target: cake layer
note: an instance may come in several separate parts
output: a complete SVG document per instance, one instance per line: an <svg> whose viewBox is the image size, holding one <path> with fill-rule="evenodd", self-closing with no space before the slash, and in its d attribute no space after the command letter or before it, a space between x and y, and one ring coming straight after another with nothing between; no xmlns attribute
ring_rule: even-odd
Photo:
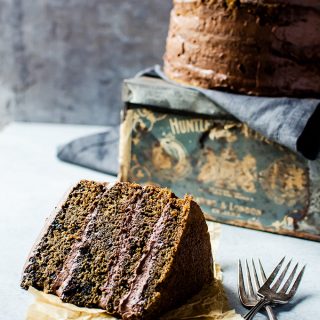
<svg viewBox="0 0 320 320"><path fill-rule="evenodd" d="M171 16L166 52L164 59L164 71L170 78L180 82L206 88L219 89L256 95L275 96L320 97L320 5L318 0L299 1L295 0L267 0L261 1L247 0L229 1L225 0L189 1L175 0Z"/></svg>
<svg viewBox="0 0 320 320"><path fill-rule="evenodd" d="M153 319L160 309L163 312L181 304L187 299L200 290L204 284L208 284L213 278L211 248L208 244L210 241L203 214L197 204L192 201L191 197L187 196L183 199L177 199L171 198L156 225L147 245L147 251L142 257L136 270L128 292L122 299L120 305L120 309L123 319Z"/></svg>
<svg viewBox="0 0 320 320"><path fill-rule="evenodd" d="M72 247L80 237L87 223L86 218L95 208L101 194L105 190L106 184L83 180L76 185L51 215L48 221L31 252L24 268L22 279L21 286L26 289L30 286L49 293L54 293L53 285L57 277L63 266L65 259L69 254Z"/></svg>
<svg viewBox="0 0 320 320"><path fill-rule="evenodd" d="M102 293L101 289L111 272L112 265L117 258L117 252L121 245L120 239L126 222L124 203L141 191L141 187L134 185L129 188L127 184L116 184L104 192L96 209L92 214L79 242L74 245L68 259L65 261L63 269L55 283L55 289L58 295L63 301L80 306L89 307L97 307L99 306Z"/></svg>
<svg viewBox="0 0 320 320"><path fill-rule="evenodd" d="M125 226L120 243L117 259L114 264L109 277L103 287L103 293L100 306L117 315L121 315L123 312L121 309L121 300L130 290L131 285L134 280L141 261L148 251L148 244L152 238L159 222L162 218L163 211L173 195L170 191L149 186L142 188L141 193L127 203L125 215L131 218L129 221L125 221ZM109 309L113 305L113 310Z"/></svg>

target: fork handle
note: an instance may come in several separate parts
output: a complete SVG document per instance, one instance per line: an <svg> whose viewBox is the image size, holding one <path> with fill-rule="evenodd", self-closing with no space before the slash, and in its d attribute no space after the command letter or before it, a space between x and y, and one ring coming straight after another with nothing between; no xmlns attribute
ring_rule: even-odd
<svg viewBox="0 0 320 320"><path fill-rule="evenodd" d="M264 297L260 300L259 301L244 317L245 320L251 320L255 316L258 311L266 305L270 303L270 301Z"/></svg>
<svg viewBox="0 0 320 320"><path fill-rule="evenodd" d="M277 320L277 318L273 311L272 307L269 305L265 305L265 307L268 317L269 320Z"/></svg>

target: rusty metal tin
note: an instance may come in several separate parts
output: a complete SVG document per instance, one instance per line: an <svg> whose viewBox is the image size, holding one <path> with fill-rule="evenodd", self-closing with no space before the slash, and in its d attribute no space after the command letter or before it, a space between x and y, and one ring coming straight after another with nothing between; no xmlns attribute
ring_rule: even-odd
<svg viewBox="0 0 320 320"><path fill-rule="evenodd" d="M120 149L120 178L124 181L132 181L144 184L149 183L169 187L179 196L188 193L192 195L206 214L207 219L244 227L320 241L320 165L316 162L309 162L287 149L267 139L213 105L202 96L194 97L190 101L190 95L196 94L191 90L172 86L158 79L139 78L125 81L123 99L126 105L122 123Z"/></svg>

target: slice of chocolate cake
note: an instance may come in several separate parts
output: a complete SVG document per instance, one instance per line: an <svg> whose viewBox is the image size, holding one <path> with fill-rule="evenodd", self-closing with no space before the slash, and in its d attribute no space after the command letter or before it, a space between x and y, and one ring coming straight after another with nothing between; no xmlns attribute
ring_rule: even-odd
<svg viewBox="0 0 320 320"><path fill-rule="evenodd" d="M58 295L62 300L83 307L101 307L109 313L124 319L153 319L162 313L181 304L213 279L210 239L204 217L198 205L188 195L183 199L177 198L171 191L151 186L143 186L127 183L105 184L81 180L73 189L48 223L38 242L33 249L25 267L21 286L26 289L30 286Z"/></svg>

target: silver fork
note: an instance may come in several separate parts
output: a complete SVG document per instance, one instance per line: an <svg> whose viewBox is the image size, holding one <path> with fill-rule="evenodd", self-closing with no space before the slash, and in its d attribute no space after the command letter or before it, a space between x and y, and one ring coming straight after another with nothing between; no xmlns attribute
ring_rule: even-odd
<svg viewBox="0 0 320 320"><path fill-rule="evenodd" d="M262 285L259 280L259 279L253 258L252 261L252 268L254 272L254 277L255 289L252 283L250 269L246 259L246 263L247 285L248 291L245 290L244 278L242 268L241 262L239 259L238 276L239 276L238 281L238 292L240 300L244 306L249 307L254 307L258 303L261 298L257 295L257 291L259 290ZM277 320L270 305L265 305L265 309L266 309L269 320ZM259 258L260 275L262 279L263 283L267 280L263 267Z"/></svg>
<svg viewBox="0 0 320 320"><path fill-rule="evenodd" d="M298 262L295 266L290 275L283 285L282 284L291 263L291 259L284 269L278 278L276 282L272 285L273 282L277 276L285 259L285 256L276 267L266 281L258 291L258 295L262 298L244 317L245 320L249 320L253 318L258 311L263 307L271 303L286 304L292 299L296 292L298 288L300 283L306 266L303 267L298 275L294 281L295 274L298 268ZM281 289L279 291L280 285ZM288 289L291 287L290 291Z"/></svg>

